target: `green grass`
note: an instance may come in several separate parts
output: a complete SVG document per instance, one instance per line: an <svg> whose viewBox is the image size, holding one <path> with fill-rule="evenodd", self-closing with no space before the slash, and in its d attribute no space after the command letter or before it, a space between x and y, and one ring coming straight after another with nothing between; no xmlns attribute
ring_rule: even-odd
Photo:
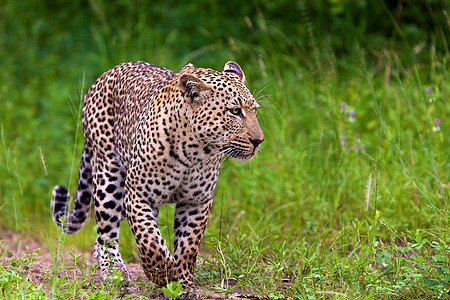
<svg viewBox="0 0 450 300"><path fill-rule="evenodd" d="M126 0L115 9L94 0L87 8L72 2L56 13L31 1L9 2L0 8L0 122L0 231L13 231L19 239L27 234L36 237L45 246L50 242L54 263L51 274L40 285L28 280L26 270L39 255L8 254L1 249L0 297L41 299L79 297L102 299L126 297L127 290L114 280L101 285L94 283L90 264L79 264L77 258L62 260L60 251L74 247L82 252L91 251L95 238L95 223L92 218L78 235L63 237L52 223L49 202L53 185L65 184L75 191L82 136L79 120L80 97L100 73L118 63L129 60L143 60L176 70L189 61L198 66L221 69L227 60L236 60L244 70L250 90L259 95L262 109L257 112L266 137L260 152L250 163L227 160L223 165L215 196L215 201L196 273L196 284L205 287L205 293L220 292L226 295L238 292L273 299L287 298L294 299L389 299L448 298L450 286L449 140L448 135L449 54L446 37L448 26L442 13L432 9L430 15L436 28L428 30L428 36L388 15L393 30L397 32L396 39L363 32L344 16L337 27L347 29L345 37L323 33L313 17L314 9L304 4L299 8L306 12L296 30L265 17L265 12L248 13L248 20L235 19L235 24L224 22L237 36L227 35L211 20L201 15L205 25L199 32L190 27L162 26ZM137 252L128 225L124 222L121 234L121 250L126 261L137 261ZM173 242L173 205L168 205L160 211L160 226L166 239ZM77 279L57 276L59 271L72 268L83 274ZM193 4L184 10L177 6L173 13L179 18L195 14ZM145 283L136 282L143 298L155 291ZM158 3L161 15L169 13ZM354 110L354 118L349 120L349 110ZM434 119L441 120L438 131ZM125 15L115 11L124 7ZM83 13L72 14L77 9Z"/></svg>

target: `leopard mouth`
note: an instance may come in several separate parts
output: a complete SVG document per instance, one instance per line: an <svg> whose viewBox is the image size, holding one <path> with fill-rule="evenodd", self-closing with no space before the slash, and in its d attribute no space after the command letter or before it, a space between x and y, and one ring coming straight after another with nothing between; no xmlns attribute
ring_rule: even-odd
<svg viewBox="0 0 450 300"><path fill-rule="evenodd" d="M259 147L255 147L243 145L231 142L230 144L222 148L222 153L226 154L239 161L244 161L249 160L255 155L258 150Z"/></svg>

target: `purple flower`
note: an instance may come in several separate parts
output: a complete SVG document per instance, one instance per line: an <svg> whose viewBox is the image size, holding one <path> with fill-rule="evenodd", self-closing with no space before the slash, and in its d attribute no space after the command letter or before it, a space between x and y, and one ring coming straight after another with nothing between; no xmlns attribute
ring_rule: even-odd
<svg viewBox="0 0 450 300"><path fill-rule="evenodd" d="M353 148L355 151L358 150L358 146L356 143L353 147Z"/></svg>
<svg viewBox="0 0 450 300"><path fill-rule="evenodd" d="M361 146L360 146L363 151L366 147L365 144L361 144Z"/></svg>
<svg viewBox="0 0 450 300"><path fill-rule="evenodd" d="M124 269L125 267L126 266L122 263L120 263L117 265L117 269L118 268Z"/></svg>
<svg viewBox="0 0 450 300"><path fill-rule="evenodd" d="M345 141L345 136L340 136L340 140L343 141Z"/></svg>
<svg viewBox="0 0 450 300"><path fill-rule="evenodd" d="M440 130L440 121L441 123L440 119L437 119L437 117L434 121L435 126L432 128L433 132L439 132Z"/></svg>
<svg viewBox="0 0 450 300"><path fill-rule="evenodd" d="M341 105L341 110L344 111L346 109L347 105L347 103L343 102Z"/></svg>
<svg viewBox="0 0 450 300"><path fill-rule="evenodd" d="M358 138L359 140L360 136L360 133L356 132L355 134L356 138Z"/></svg>
<svg viewBox="0 0 450 300"><path fill-rule="evenodd" d="M427 87L426 89L427 93L430 93L431 91L431 87Z"/></svg>
<svg viewBox="0 0 450 300"><path fill-rule="evenodd" d="M354 122L355 121L354 117L355 111L352 109L351 108L348 112L349 116L349 120L350 122Z"/></svg>

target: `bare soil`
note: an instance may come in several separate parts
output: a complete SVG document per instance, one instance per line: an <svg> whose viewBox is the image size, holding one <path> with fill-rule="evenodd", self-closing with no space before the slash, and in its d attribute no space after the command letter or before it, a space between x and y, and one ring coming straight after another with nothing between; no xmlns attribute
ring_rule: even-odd
<svg viewBox="0 0 450 300"><path fill-rule="evenodd" d="M26 236L21 236L19 241L15 233L6 231L0 229L0 246L7 244L4 254L0 258L0 268L7 268L9 264L5 261L12 258L29 257L26 255L34 253L36 249L40 249L39 254L33 255L33 259L31 263L27 263L28 268L24 271L24 275L32 282L37 285L43 284L44 290L51 290L50 279L53 274L55 268L53 267L54 259L47 243L43 243L32 237ZM61 253L63 267L60 270L59 276L64 276L69 279L80 278L81 274L80 268L70 268L68 264L74 265L73 253L81 257L77 260L80 267L87 267L92 264L92 251L88 251L81 253L75 250L71 251L66 250ZM218 293L204 287L197 287L203 294L200 299L259 299L258 297L247 295L243 295L242 290L236 289L235 294L226 296L222 293ZM161 292L149 292L141 288L137 285L132 284L124 288L124 294L142 296L152 299L166 299ZM140 265L135 263L128 263L127 268L131 274L134 281L150 285ZM94 283L97 287L101 284L102 278L98 271L93 276ZM57 246L56 244L51 246L55 250ZM147 289L150 291L155 289ZM117 295L119 299L121 295Z"/></svg>

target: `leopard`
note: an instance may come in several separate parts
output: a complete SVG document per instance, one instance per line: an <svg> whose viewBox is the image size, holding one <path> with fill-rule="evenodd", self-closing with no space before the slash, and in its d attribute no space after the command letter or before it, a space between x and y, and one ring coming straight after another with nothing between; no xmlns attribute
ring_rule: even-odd
<svg viewBox="0 0 450 300"><path fill-rule="evenodd" d="M91 203L94 209L97 235L94 248L94 259L105 279L115 269L121 270L124 278L131 279L119 250L119 232L121 221L127 219L137 246L139 259L146 277L158 287L165 286L169 282L181 281L182 287L187 290L194 288L193 277L195 264L213 203L214 192L222 163L228 157L242 161L249 160L256 155L265 137L257 118L257 110L260 106L246 85L246 77L241 67L234 61L226 62L222 71L198 67L189 63L176 72L163 67L140 61L120 63L100 75L83 97L81 114L84 142L79 169L78 186L69 215L70 193L64 185L58 185L53 189L51 203L53 219L66 234L74 234L82 228L89 215ZM161 205L174 203L173 254L169 249L158 226L158 215Z"/></svg>

